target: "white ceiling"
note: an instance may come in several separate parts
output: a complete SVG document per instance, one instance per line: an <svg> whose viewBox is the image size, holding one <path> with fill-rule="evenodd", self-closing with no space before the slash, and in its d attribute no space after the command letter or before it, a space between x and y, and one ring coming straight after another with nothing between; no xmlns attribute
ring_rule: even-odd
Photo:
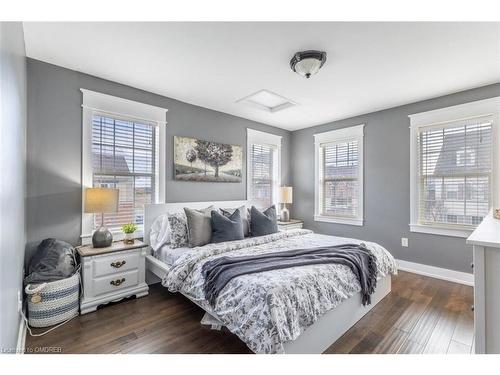
<svg viewBox="0 0 500 375"><path fill-rule="evenodd" d="M484 85L500 81L500 23L348 23L344 22L312 23L204 23L128 23L41 23L25 22L26 53L29 57L125 84L197 105L290 130L294 130ZM326 63L317 75L308 80L292 72L288 65L294 52L308 49L325 50L328 55ZM294 101L299 105L273 113L236 101L262 89L266 89Z"/></svg>

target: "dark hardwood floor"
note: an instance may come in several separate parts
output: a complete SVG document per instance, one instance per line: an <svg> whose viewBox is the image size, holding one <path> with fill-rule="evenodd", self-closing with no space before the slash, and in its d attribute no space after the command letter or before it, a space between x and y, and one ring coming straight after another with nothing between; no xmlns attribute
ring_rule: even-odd
<svg viewBox="0 0 500 375"><path fill-rule="evenodd" d="M157 283L150 288L149 296L138 299L132 299L102 307L96 312L80 316L45 336L35 337L28 336L26 346L34 353L41 347L57 347L64 353L251 353L245 344L227 330L214 331L199 324L204 311L179 294L172 294ZM325 353L470 353L473 345L473 315L470 309L473 298L473 292L471 287L400 271L399 276L393 277L392 292L370 312L328 349Z"/></svg>

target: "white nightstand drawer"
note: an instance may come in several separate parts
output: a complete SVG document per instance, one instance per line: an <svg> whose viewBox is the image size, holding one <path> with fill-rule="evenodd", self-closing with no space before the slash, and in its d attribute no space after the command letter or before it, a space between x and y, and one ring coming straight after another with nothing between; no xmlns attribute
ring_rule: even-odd
<svg viewBox="0 0 500 375"><path fill-rule="evenodd" d="M147 252L147 245L137 239L134 244L126 244L122 241L117 241L107 248L95 248L89 245L79 247L78 252L81 258L82 268L82 294L80 302L80 309L82 315L96 310L98 306L123 299L134 295L138 298L148 294L148 287L145 281L145 259Z"/></svg>
<svg viewBox="0 0 500 375"><path fill-rule="evenodd" d="M99 295L117 291L118 290L136 286L139 279L138 270L133 270L125 273L115 274L99 278L93 279L93 285L94 297Z"/></svg>
<svg viewBox="0 0 500 375"><path fill-rule="evenodd" d="M104 256L97 258L93 260L93 277L98 277L122 272L130 270L137 269L139 265L140 254L136 252L127 254L120 253L112 254L108 256Z"/></svg>

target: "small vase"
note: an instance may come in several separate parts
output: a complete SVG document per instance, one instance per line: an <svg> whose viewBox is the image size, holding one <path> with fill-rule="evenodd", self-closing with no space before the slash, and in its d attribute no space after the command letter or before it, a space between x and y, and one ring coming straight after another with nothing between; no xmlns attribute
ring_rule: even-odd
<svg viewBox="0 0 500 375"><path fill-rule="evenodd" d="M127 233L125 234L124 243L129 245L134 244L134 233Z"/></svg>

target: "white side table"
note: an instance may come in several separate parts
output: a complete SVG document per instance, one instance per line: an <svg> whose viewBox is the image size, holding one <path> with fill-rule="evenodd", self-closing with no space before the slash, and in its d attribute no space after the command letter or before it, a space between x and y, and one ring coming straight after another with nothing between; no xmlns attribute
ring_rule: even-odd
<svg viewBox="0 0 500 375"><path fill-rule="evenodd" d="M303 227L303 222L304 221L300 220L291 219L291 220L287 222L277 221L278 229L280 231L285 231L295 229L302 229Z"/></svg>
<svg viewBox="0 0 500 375"><path fill-rule="evenodd" d="M104 248L94 248L90 245L79 247L77 250L81 258L82 268L82 284L83 292L80 301L80 312L84 314L95 311L99 305L117 301L134 295L138 298L148 294L149 288L145 281L145 258L147 254L147 244L135 239L134 244L125 244L121 241L113 242L111 246Z"/></svg>

